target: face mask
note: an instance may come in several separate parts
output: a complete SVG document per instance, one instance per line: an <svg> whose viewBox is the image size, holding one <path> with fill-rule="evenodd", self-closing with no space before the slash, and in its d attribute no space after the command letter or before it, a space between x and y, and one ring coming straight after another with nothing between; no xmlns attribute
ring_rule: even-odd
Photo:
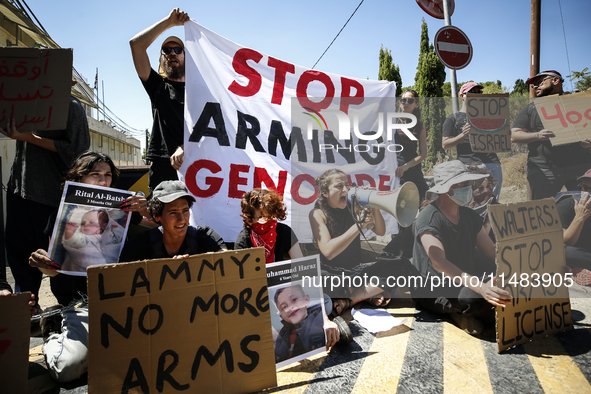
<svg viewBox="0 0 591 394"><path fill-rule="evenodd" d="M453 195L449 195L449 198L457 204L461 206L463 206L467 204L471 201L473 193L472 188L471 186L465 186L467 187L463 187L454 189L454 193Z"/></svg>

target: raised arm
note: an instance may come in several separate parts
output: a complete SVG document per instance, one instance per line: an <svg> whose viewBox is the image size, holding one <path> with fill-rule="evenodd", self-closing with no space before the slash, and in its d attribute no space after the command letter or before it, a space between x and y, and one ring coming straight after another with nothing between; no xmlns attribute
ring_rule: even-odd
<svg viewBox="0 0 591 394"><path fill-rule="evenodd" d="M189 18L188 14L182 11L178 8L174 8L168 16L137 34L129 41L133 59L137 74L144 82L148 79L151 69L149 58L147 53L147 49L156 39L161 34L168 29L174 26L182 26Z"/></svg>

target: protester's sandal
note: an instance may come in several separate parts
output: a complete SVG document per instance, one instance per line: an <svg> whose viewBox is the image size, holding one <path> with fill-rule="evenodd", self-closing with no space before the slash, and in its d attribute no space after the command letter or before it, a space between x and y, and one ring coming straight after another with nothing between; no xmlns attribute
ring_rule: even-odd
<svg viewBox="0 0 591 394"><path fill-rule="evenodd" d="M350 329L348 324L342 317L338 316L333 319L333 322L337 325L340 335L339 341L336 343L345 345L353 341L353 335Z"/></svg>
<svg viewBox="0 0 591 394"><path fill-rule="evenodd" d="M344 311L351 308L352 306L352 302L351 300L347 298L342 298L344 299L334 299L333 302L333 307L332 311L331 316L336 317L340 316ZM336 309L339 308L338 310Z"/></svg>

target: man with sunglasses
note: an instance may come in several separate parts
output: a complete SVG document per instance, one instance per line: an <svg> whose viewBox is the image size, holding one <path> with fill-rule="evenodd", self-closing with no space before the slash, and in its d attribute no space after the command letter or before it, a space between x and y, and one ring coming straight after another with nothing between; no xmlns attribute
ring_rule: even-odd
<svg viewBox="0 0 591 394"><path fill-rule="evenodd" d="M496 180L496 185L493 191L495 198L499 199L503 177L500 161L496 153L473 152L471 146L469 136L471 129L471 125L467 122L466 105L466 93L481 94L484 87L474 82L469 82L462 85L459 95L462 100L462 107L460 111L449 116L444 123L442 134L442 146L446 151L456 146L457 152L457 158L466 166L476 165L482 168L486 168Z"/></svg>
<svg viewBox="0 0 591 394"><path fill-rule="evenodd" d="M531 199L535 200L555 196L566 185L567 189L572 190L576 184L576 179L591 167L591 138L578 142L555 146L549 140L556 136L552 131L545 129L536 109L535 103L532 102L517 115L511 130L511 138L513 143L526 143L528 147L527 176L531 193ZM560 73L554 70L548 70L540 73L525 82L534 88L537 97L541 97L558 94L563 95L563 79Z"/></svg>
<svg viewBox="0 0 591 394"><path fill-rule="evenodd" d="M132 56L137 73L150 98L153 116L152 134L145 158L151 162L149 177L149 185L151 191L164 180L178 180L177 171L183 163L184 123L185 69L185 57L183 41L177 37L171 36L165 39L161 47L158 73L151 66L147 51L148 47L165 31L174 26L181 26L190 19L187 13L175 8L168 16L134 36L130 41Z"/></svg>
<svg viewBox="0 0 591 394"><path fill-rule="evenodd" d="M591 168L582 176L577 179L581 193L573 197L569 197L558 202L557 207L563 227L565 248L565 254L567 266L571 268L573 273L573 280L580 285L591 285L591 239L591 193Z"/></svg>

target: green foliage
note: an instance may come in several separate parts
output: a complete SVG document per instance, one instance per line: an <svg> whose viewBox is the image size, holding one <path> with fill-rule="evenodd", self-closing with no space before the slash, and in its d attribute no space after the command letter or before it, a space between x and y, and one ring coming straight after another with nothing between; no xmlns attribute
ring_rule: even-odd
<svg viewBox="0 0 591 394"><path fill-rule="evenodd" d="M510 94L511 97L529 97L529 86L521 79L517 79L515 82L512 92Z"/></svg>
<svg viewBox="0 0 591 394"><path fill-rule="evenodd" d="M495 81L497 82L488 81L484 83L479 83L484 87L483 92L483 94L488 94L503 93L507 92L508 89L502 86L502 84L500 80Z"/></svg>
<svg viewBox="0 0 591 394"><path fill-rule="evenodd" d="M381 46L379 54L379 65L378 80L383 80L392 81L396 82L396 96L399 97L402 92L402 81L400 73L399 66L394 64L390 50Z"/></svg>
<svg viewBox="0 0 591 394"><path fill-rule="evenodd" d="M591 71L590 73L588 67L579 72L574 70L571 75L567 76L569 78L574 81L574 80L578 80L575 83L575 89L581 91L585 91L591 89Z"/></svg>
<svg viewBox="0 0 591 394"><path fill-rule="evenodd" d="M442 142L442 127L445 120L445 104L443 100L443 94L442 87L446 77L445 68L434 51L433 45L429 44L428 29L427 24L423 18L421 36L419 60L415 77L415 89L421 98L421 111L422 119L427 131L427 142L428 148L426 164L434 164L437 160L437 153L444 154L441 144Z"/></svg>

